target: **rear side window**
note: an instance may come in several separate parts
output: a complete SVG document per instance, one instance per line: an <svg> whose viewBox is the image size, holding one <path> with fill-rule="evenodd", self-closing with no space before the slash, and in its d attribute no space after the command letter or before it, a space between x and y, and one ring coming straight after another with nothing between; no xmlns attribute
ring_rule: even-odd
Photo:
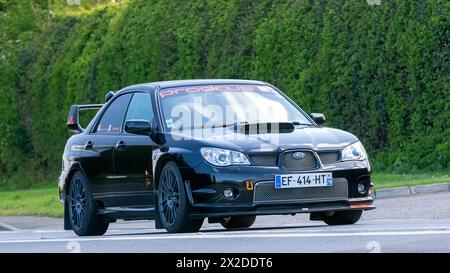
<svg viewBox="0 0 450 273"><path fill-rule="evenodd" d="M106 110L102 116L93 133L102 134L119 134L121 131L122 125L127 107L130 101L132 94L126 94L119 97L112 102Z"/></svg>
<svg viewBox="0 0 450 273"><path fill-rule="evenodd" d="M129 105L125 120L127 121L130 120L146 120L152 123L154 118L154 114L152 106L151 99L150 95L147 93L135 93Z"/></svg>

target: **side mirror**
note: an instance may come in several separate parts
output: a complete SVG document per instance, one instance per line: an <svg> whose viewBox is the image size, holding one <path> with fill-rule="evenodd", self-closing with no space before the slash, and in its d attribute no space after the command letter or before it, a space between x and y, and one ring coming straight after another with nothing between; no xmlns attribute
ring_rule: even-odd
<svg viewBox="0 0 450 273"><path fill-rule="evenodd" d="M147 120L127 120L125 124L125 131L128 133L142 135L149 135L152 131L152 127L151 123Z"/></svg>
<svg viewBox="0 0 450 273"><path fill-rule="evenodd" d="M324 124L326 120L325 116L321 113L311 113L310 116L315 122L316 124L320 126Z"/></svg>

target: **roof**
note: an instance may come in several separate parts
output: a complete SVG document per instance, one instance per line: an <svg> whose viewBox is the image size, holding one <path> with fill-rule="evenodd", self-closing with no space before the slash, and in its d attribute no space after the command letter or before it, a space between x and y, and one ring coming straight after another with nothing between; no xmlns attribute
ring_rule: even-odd
<svg viewBox="0 0 450 273"><path fill-rule="evenodd" d="M227 79L193 79L191 80L184 80L164 81L147 83L134 85L125 88L122 90L135 89L140 87L157 86L160 88L172 88L182 86L202 85L219 84L251 84L266 85L267 83L261 81L249 80Z"/></svg>
<svg viewBox="0 0 450 273"><path fill-rule="evenodd" d="M265 85L266 83L259 81L249 80L227 79L195 79L191 80L185 80L165 81L153 83L159 86L161 88L169 88L181 86L194 85L199 85L220 84L259 84L259 85L263 84Z"/></svg>

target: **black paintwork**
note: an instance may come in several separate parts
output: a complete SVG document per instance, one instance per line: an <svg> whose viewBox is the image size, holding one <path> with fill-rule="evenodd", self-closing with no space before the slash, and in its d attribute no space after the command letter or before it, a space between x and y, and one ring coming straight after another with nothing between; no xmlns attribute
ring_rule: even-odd
<svg viewBox="0 0 450 273"><path fill-rule="evenodd" d="M96 115L84 131L71 137L67 142L63 156L63 169L59 178L60 201L64 202L71 176L77 170L82 171L90 183L99 212L109 216L113 219L153 219L155 210L155 190L160 169L169 160L173 160L178 165L184 181L191 206L191 217L197 217L263 214L288 214L304 212L351 209L349 204L364 203L360 209L373 209L373 198L367 194L363 196L357 193L356 185L359 180L363 180L370 186L370 166L368 160L339 162L329 166L323 166L311 172L332 171L334 177L345 177L349 184L349 196L347 200L328 202L274 204L256 205L253 202L253 191L246 190L245 181L273 181L275 174L297 173L296 171L286 170L281 167L241 166L216 167L206 162L201 156L199 151L202 146L219 147L243 152L248 155L261 154L280 154L289 150L336 151L358 140L355 136L345 131L319 126L309 117L314 126L297 126L289 132L279 133L279 145L261 152L260 147L261 141L259 137L250 135L243 140L226 141L239 132L229 130L202 138L187 137L182 141L177 140L177 135L166 132L162 125L157 93L159 89L179 86L215 84L248 84L267 85L283 93L265 82L236 80L189 80L182 81L160 82L130 86L115 93L108 93L108 100ZM147 92L151 97L155 118L151 135L139 135L123 132L113 135L95 134L91 133L104 112L117 97L132 92ZM223 190L228 187L233 187L240 192L235 200L226 200L223 195Z"/></svg>

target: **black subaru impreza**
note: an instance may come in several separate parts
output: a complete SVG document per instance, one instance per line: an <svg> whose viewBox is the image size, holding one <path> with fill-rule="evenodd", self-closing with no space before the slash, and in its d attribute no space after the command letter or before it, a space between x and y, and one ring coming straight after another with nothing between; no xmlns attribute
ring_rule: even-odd
<svg viewBox="0 0 450 273"><path fill-rule="evenodd" d="M298 213L310 213L310 219L322 221L330 225L354 224L359 220L364 210L374 209L371 188L370 166L365 149L357 137L345 131L324 127L325 116L317 113L307 114L277 88L265 82L242 80L183 80L134 85L106 95L104 104L90 105L72 105L66 126L75 134L67 142L63 156L62 172L59 178L60 199L64 204L64 227L81 236L105 234L110 223L118 220L154 219L156 228L164 228L169 232L194 232L200 229L206 217L210 223L221 223L224 228L248 228L253 224L257 215L294 215ZM90 109L98 111L86 127L81 128L79 115L81 111Z"/></svg>

